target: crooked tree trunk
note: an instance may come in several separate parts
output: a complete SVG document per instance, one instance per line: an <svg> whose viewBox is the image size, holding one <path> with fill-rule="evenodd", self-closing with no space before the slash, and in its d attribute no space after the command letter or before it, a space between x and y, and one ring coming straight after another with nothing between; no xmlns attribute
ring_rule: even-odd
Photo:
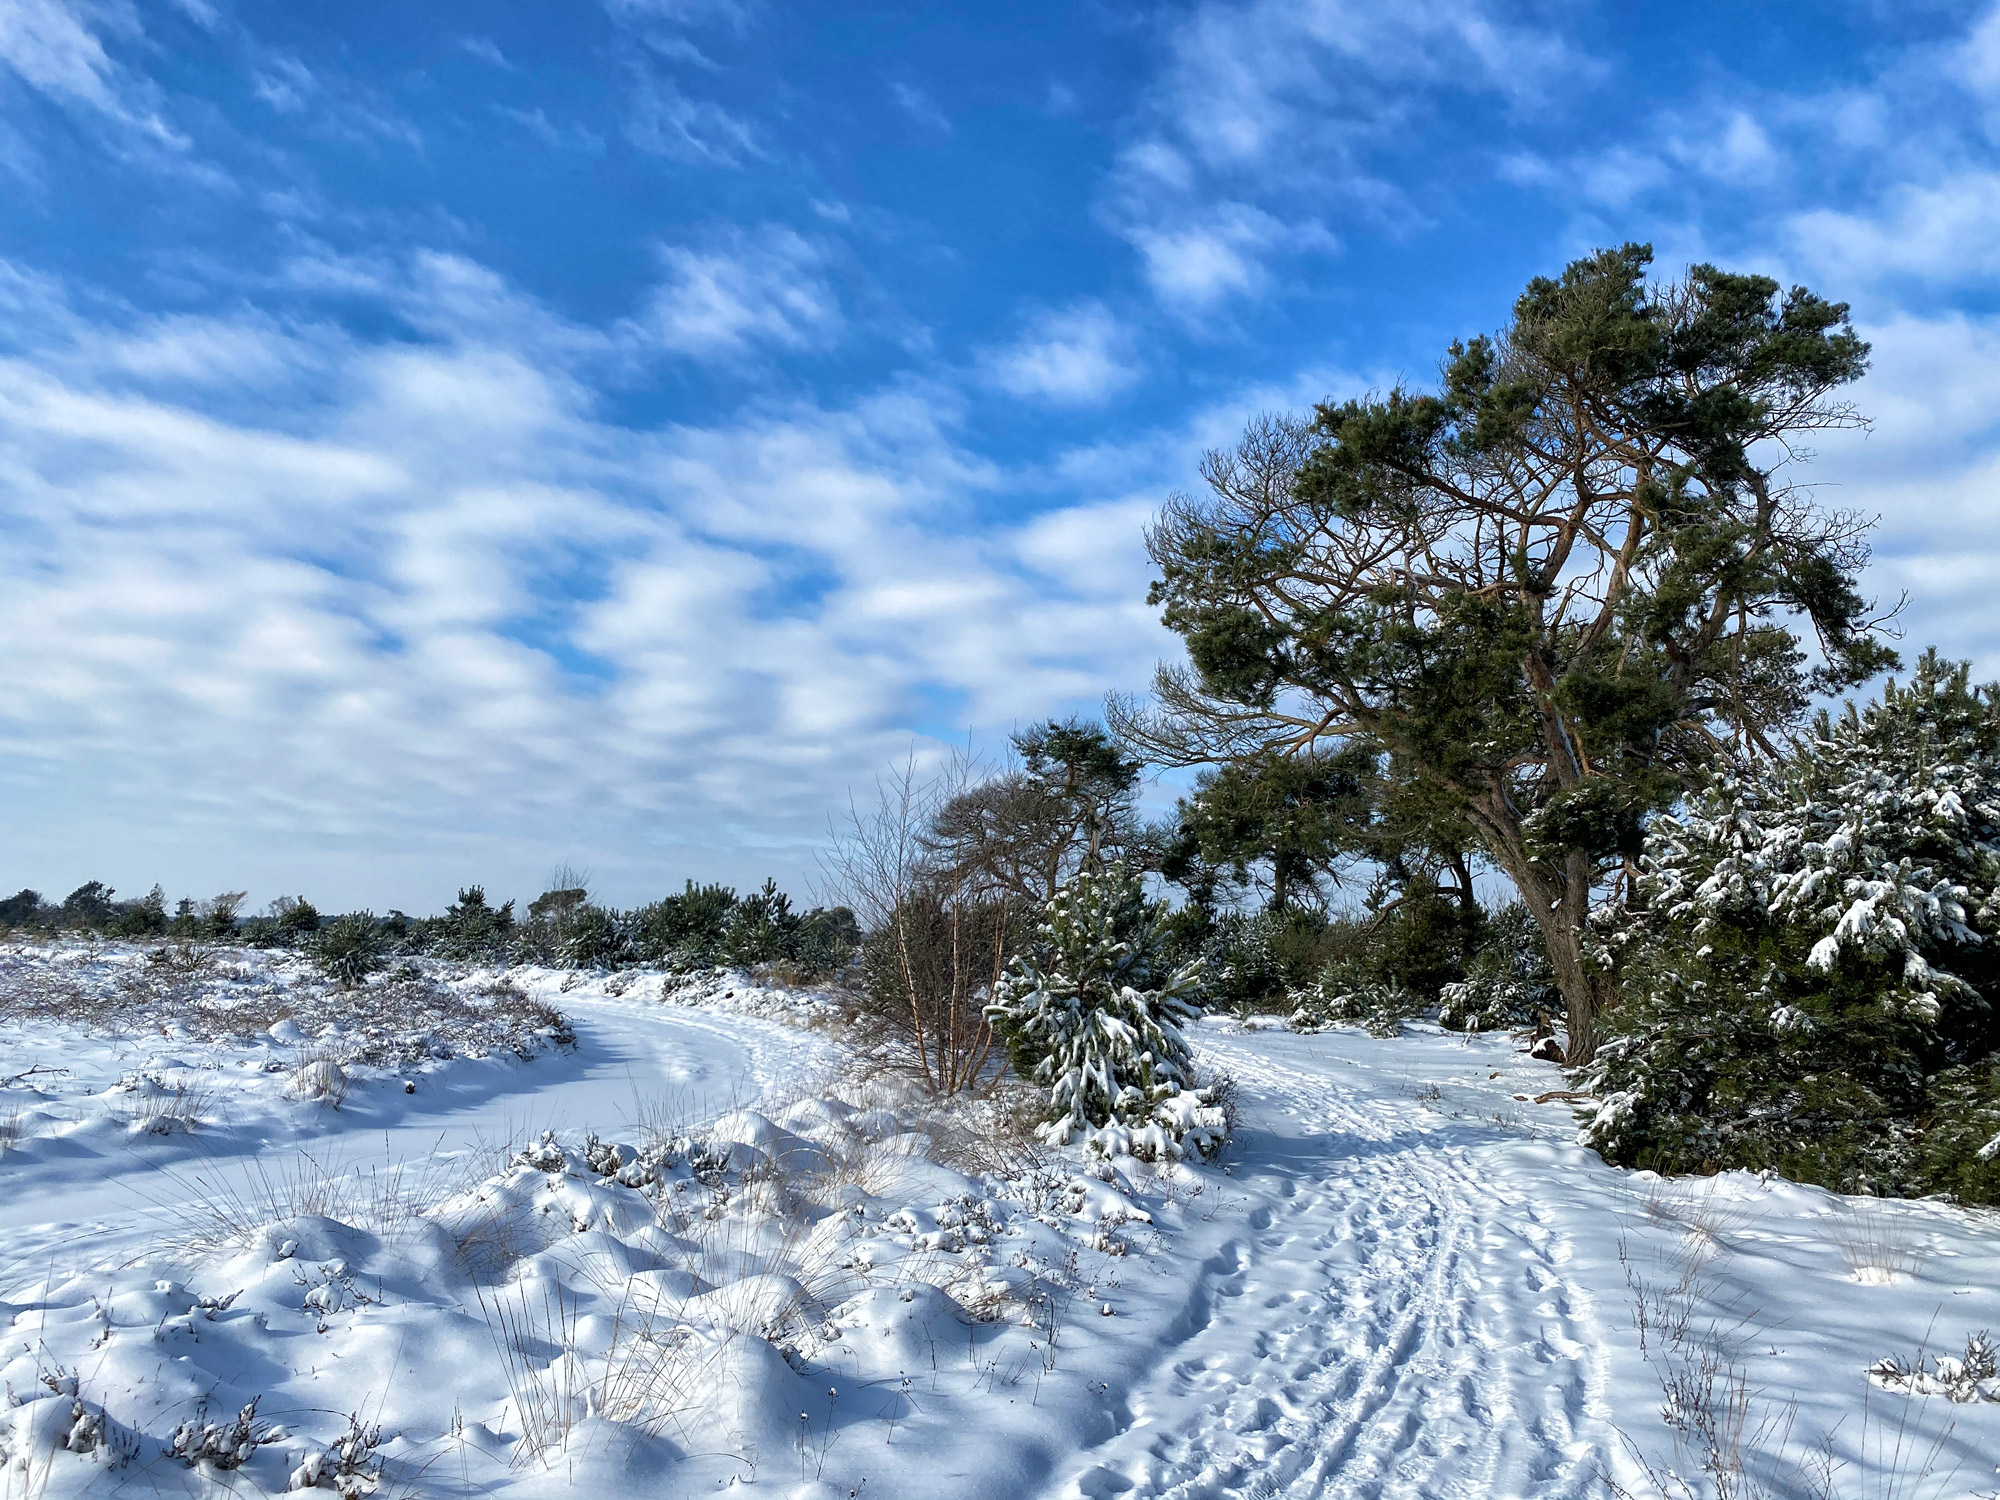
<svg viewBox="0 0 2000 1500"><path fill-rule="evenodd" d="M1598 1045L1598 1018L1616 995L1611 978L1587 959L1585 948L1591 889L1591 866L1586 854L1571 850L1560 868L1530 857L1519 823L1509 808L1483 797L1473 816L1489 854L1511 880L1536 923L1566 1010L1566 1065L1573 1067L1589 1062Z"/></svg>

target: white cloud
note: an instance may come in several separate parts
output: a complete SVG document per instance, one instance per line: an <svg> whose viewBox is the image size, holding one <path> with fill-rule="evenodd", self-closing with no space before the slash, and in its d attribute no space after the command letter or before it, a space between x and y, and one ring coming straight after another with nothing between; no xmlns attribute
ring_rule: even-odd
<svg viewBox="0 0 2000 1500"><path fill-rule="evenodd" d="M1147 281L1163 301L1185 308L1202 309L1231 294L1248 294L1260 289L1267 275L1261 253L1284 237L1286 227L1273 217L1243 204L1223 203L1207 214L1205 220L1166 228L1134 228L1129 236L1142 254Z"/></svg>
<svg viewBox="0 0 2000 1500"><path fill-rule="evenodd" d="M626 122L626 136L638 149L684 163L734 167L766 155L752 126L712 100L690 98L673 80L650 73L643 73L634 87L632 106Z"/></svg>
<svg viewBox="0 0 2000 1500"><path fill-rule="evenodd" d="M604 0L605 9L615 19L628 24L643 25L662 22L685 26L711 24L738 31L746 29L760 8L753 0Z"/></svg>
<svg viewBox="0 0 2000 1500"><path fill-rule="evenodd" d="M1646 145L1619 143L1555 159L1522 150L1501 156L1495 167L1502 180L1548 192L1553 197L1626 214L1665 192L1685 188L1692 174L1735 188L1755 189L1770 183L1784 171L1789 157L1756 116L1740 107L1721 106L1661 114L1643 134Z"/></svg>
<svg viewBox="0 0 2000 1500"><path fill-rule="evenodd" d="M1863 294L1882 310L1919 283L1928 295L2000 276L2000 175L1990 164L2000 90L2000 7L1987 7L1959 36L1881 52L1861 82L1794 94L1749 81L1716 84L1702 101L1670 103L1637 120L1624 142L1555 159L1517 151L1500 159L1499 175L1573 206L1579 201L1619 212L1618 222L1660 224L1647 237L1709 242L1723 254L1753 256L1850 298ZM1581 217L1573 228L1603 235L1603 223ZM1735 190L1736 196L1718 197L1708 184Z"/></svg>
<svg viewBox="0 0 2000 1500"><path fill-rule="evenodd" d="M1271 285L1270 263L1285 255L1326 253L1338 243L1319 221L1329 211L1390 223L1417 218L1398 187L1370 173L1367 152L1412 124L1445 90L1473 90L1518 102L1533 98L1556 76L1590 72L1554 32L1500 21L1483 4L1433 0L1387 5L1358 0L1207 0L1186 13L1169 32L1167 65L1148 98L1111 186L1108 216L1142 256L1148 280L1163 300L1185 309L1211 306L1233 296L1255 296Z"/></svg>
<svg viewBox="0 0 2000 1500"><path fill-rule="evenodd" d="M922 89L902 81L895 81L890 84L891 95L901 110L912 120L927 128L949 135L953 128L950 118L936 101Z"/></svg>
<svg viewBox="0 0 2000 1500"><path fill-rule="evenodd" d="M1101 402L1135 382L1140 371L1124 357L1128 340L1114 316L1101 303L1087 302L1036 318L1019 341L989 358L989 371L996 384L1014 395L1058 404L1087 405Z"/></svg>
<svg viewBox="0 0 2000 1500"><path fill-rule="evenodd" d="M578 150L594 155L602 153L605 148L604 139L581 124L560 125L550 119L544 109L538 106L531 110L496 104L494 108L497 113L526 129L552 148Z"/></svg>
<svg viewBox="0 0 2000 1500"><path fill-rule="evenodd" d="M1753 186L1768 180L1784 165L1784 156L1774 144L1762 125L1749 113L1739 109L1729 112L1719 132L1707 139L1682 144L1680 148L1685 158L1694 162L1706 175L1725 182Z"/></svg>
<svg viewBox="0 0 2000 1500"><path fill-rule="evenodd" d="M120 23L136 31L136 22L119 10L88 12L64 0L10 0L0 7L0 62L28 85L57 102L101 116L163 144L181 148L187 141L161 119L148 86L132 77L108 54L100 34L86 19L86 14L101 27Z"/></svg>
<svg viewBox="0 0 2000 1500"><path fill-rule="evenodd" d="M322 65L316 70L296 55L251 44L250 90L257 99L279 114L297 117L304 127L321 136L371 147L387 140L420 149L424 143L421 131L384 92L353 73Z"/></svg>
<svg viewBox="0 0 2000 1500"><path fill-rule="evenodd" d="M486 36L468 35L459 38L457 44L467 55L493 66L512 71L515 67L495 41Z"/></svg>
<svg viewBox="0 0 2000 1500"><path fill-rule="evenodd" d="M2000 585L2000 320L1955 313L1924 316L1904 313L1858 328L1872 345L1871 370L1848 394L1872 424L1867 430L1826 435L1814 461L1795 470L1792 477L1812 484L1818 504L1880 519L1872 538L1876 557L1864 580L1865 591L1887 603L1906 591L1910 599L1901 621L1905 659L1933 643L1950 655L1973 658L1982 677L2000 677L2000 611L1992 606Z"/></svg>
<svg viewBox="0 0 2000 1500"><path fill-rule="evenodd" d="M735 356L758 344L797 348L822 340L838 330L841 320L837 299L827 281L820 253L800 236L788 230L768 230L756 236L734 234L712 250L668 246L661 252L666 277L637 325L641 339L681 354L699 357Z"/></svg>
<svg viewBox="0 0 2000 1500"><path fill-rule="evenodd" d="M1984 280L2000 274L2000 173L1983 168L1948 172L1933 182L1898 182L1872 203L1849 209L1822 208L1794 215L1783 225L1791 254L1822 276L1849 286L1903 276L1933 281Z"/></svg>
<svg viewBox="0 0 2000 1500"><path fill-rule="evenodd" d="M1970 28L1952 60L1952 70L1973 89L1988 96L2000 96L2000 5L1991 6Z"/></svg>
<svg viewBox="0 0 2000 1500"><path fill-rule="evenodd" d="M275 53L257 69L253 81L253 90L257 97L281 113L296 113L302 111L317 89L317 81L309 68L296 56Z"/></svg>
<svg viewBox="0 0 2000 1500"><path fill-rule="evenodd" d="M1102 502L1068 507L1031 520L1020 531L1015 542L1020 556L1029 566L1080 594L1129 605L1143 600L1153 571L1143 551L1133 544L1153 520L1159 508L1157 495L1143 494Z"/></svg>
<svg viewBox="0 0 2000 1500"><path fill-rule="evenodd" d="M1582 66L1555 33L1498 22L1483 5L1434 0L1385 5L1366 0L1252 0L1212 0L1196 8L1174 32L1160 106L1170 128L1212 168L1256 167L1323 143L1329 128L1343 137L1389 125L1371 114L1399 114L1409 106L1394 99L1413 84L1459 81L1512 96L1533 96L1560 70Z"/></svg>
<svg viewBox="0 0 2000 1500"><path fill-rule="evenodd" d="M1520 155L1502 162L1503 175L1567 203L1581 196L1657 226L1663 272L1694 255L1804 283L1854 305L1858 330L1872 343L1871 370L1847 395L1872 424L1867 430L1823 435L1815 461L1790 472L1821 504L1880 519L1864 589L1887 602L1907 591L1905 655L1935 643L1949 654L1973 657L1983 676L2000 675L2000 614L1992 606L2000 570L2000 320L1942 307L1985 304L2000 270L2000 175L1989 166L1991 132L1984 101L1953 90L1953 80L1982 95L2000 89L2000 10L1988 8L1960 38L1877 55L1874 72L1859 84L1802 96L1740 88L1695 108L1679 103L1637 122L1631 135L1657 144L1650 150L1619 148L1555 162ZM1710 181L1739 191L1716 195Z"/></svg>
<svg viewBox="0 0 2000 1500"><path fill-rule="evenodd" d="M620 899L660 891L689 873L753 881L769 867L796 885L830 808L910 744L909 724L939 715L988 730L1090 704L1107 683L1141 683L1163 640L1143 601L1139 492L1117 501L1040 477L1051 508L1026 525L975 522L981 499L1014 484L959 445L950 393L901 387L835 410L795 404L704 427L620 428L594 417L588 374L631 335L568 328L477 264L434 255L379 282L384 296L429 306L429 341L382 344L256 317L101 325L49 312L35 353L0 362L0 633L18 646L0 659L0 780L17 799L9 851L42 880L306 890L318 900L433 905L474 877L512 891L561 855L586 856ZM728 313L707 321L680 305L681 335L698 346L767 336ZM43 307L62 302L46 283L0 277ZM290 390L282 429L264 414L264 388Z"/></svg>

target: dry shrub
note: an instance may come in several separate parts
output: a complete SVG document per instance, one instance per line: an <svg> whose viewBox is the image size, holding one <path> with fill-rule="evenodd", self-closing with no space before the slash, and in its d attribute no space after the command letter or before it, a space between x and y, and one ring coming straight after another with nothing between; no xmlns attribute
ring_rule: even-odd
<svg viewBox="0 0 2000 1500"><path fill-rule="evenodd" d="M191 1133L213 1105L213 1096L207 1089L186 1080L169 1083L149 1075L139 1075L108 1091L110 1117L137 1134L162 1136Z"/></svg>
<svg viewBox="0 0 2000 1500"><path fill-rule="evenodd" d="M163 1189L147 1195L156 1207L180 1221L175 1245L185 1254L203 1254L248 1242L268 1228L303 1218L326 1218L382 1236L406 1228L465 1185L470 1176L485 1169L482 1161L428 1155L414 1160L385 1154L381 1161L359 1161L300 1148L278 1157L253 1156L237 1162L184 1171L163 1166L157 1170Z"/></svg>
<svg viewBox="0 0 2000 1500"><path fill-rule="evenodd" d="M408 966L374 983L343 991L305 970L224 961L220 950L203 949L203 964L191 970L176 961L153 963L134 949L13 949L0 950L0 1019L41 1020L103 1032L193 1030L218 1040L261 1032L288 1018L310 1034L336 1025L339 1035L321 1039L327 1054L342 1063L406 1067L433 1057L509 1053L523 1057L575 1041L566 1017L503 977L472 989L447 983L422 967Z"/></svg>
<svg viewBox="0 0 2000 1500"><path fill-rule="evenodd" d="M875 1030L879 1055L898 1060L934 1094L949 1096L990 1082L998 1061L983 1008L1006 963L1026 911L1022 903L994 885L981 870L942 854L933 837L939 818L978 774L970 761L958 760L936 777L920 778L913 761L879 782L873 808L853 804L825 860L829 880L869 933L861 965L859 1004Z"/></svg>
<svg viewBox="0 0 2000 1500"><path fill-rule="evenodd" d="M294 1071L285 1091L293 1098L323 1105L338 1110L345 1100L349 1083L337 1049L322 1043L299 1049L294 1060Z"/></svg>
<svg viewBox="0 0 2000 1500"><path fill-rule="evenodd" d="M1633 1299L1633 1321L1641 1357L1653 1365L1660 1383L1663 1418L1673 1438L1672 1463L1656 1464L1621 1430L1621 1439L1648 1486L1637 1494L1605 1474L1605 1487L1619 1500L1830 1500L1866 1496L1889 1500L1938 1500L1958 1470L1939 1476L1949 1430L1927 1442L1911 1429L1909 1403L1885 1426L1864 1403L1859 1429L1860 1471L1849 1479L1836 1449L1837 1427L1815 1439L1796 1433L1799 1402L1771 1400L1751 1379L1747 1360L1767 1336L1757 1308L1720 1302L1710 1269L1732 1235L1754 1219L1750 1210L1710 1179L1700 1188L1674 1183L1655 1184L1643 1204L1648 1217L1683 1231L1660 1258L1664 1280L1639 1273L1622 1238L1618 1252Z"/></svg>
<svg viewBox="0 0 2000 1500"><path fill-rule="evenodd" d="M586 1355L579 1350L579 1300L555 1280L540 1278L511 1288L475 1288L478 1303L503 1369L522 1435L515 1454L516 1465L546 1464L567 1448L575 1426L587 1416L600 1416L653 1435L670 1433L685 1447L694 1437L681 1420L704 1404L731 1337L705 1336L653 1304L635 1303L629 1290L611 1313L612 1330L606 1350Z"/></svg>

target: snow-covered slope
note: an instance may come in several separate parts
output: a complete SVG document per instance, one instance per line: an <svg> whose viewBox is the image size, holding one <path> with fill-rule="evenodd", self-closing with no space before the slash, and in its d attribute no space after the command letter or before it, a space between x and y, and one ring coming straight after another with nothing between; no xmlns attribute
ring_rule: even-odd
<svg viewBox="0 0 2000 1500"><path fill-rule="evenodd" d="M355 1065L338 1106L297 1083L299 1044L263 1036L104 1036L37 1019L0 1026L0 1076L61 1065L0 1091L22 1120L0 1160L1 1494L274 1493L293 1485L383 1494L941 1496L1585 1496L1612 1479L1635 1492L1714 1492L1701 1465L1732 1446L1772 1493L1809 1494L1823 1465L1840 1495L1991 1495L2000 1413L1977 1376L1902 1384L1866 1373L1883 1356L1951 1355L2000 1316L2000 1233L1990 1219L1941 1205L1862 1203L1745 1175L1680 1184L1614 1171L1578 1148L1557 1070L1521 1058L1504 1038L1197 1027L1197 1056L1236 1079L1242 1123L1224 1161L1208 1168L989 1153L916 1100L842 1083L815 999L723 978L708 986L515 972L514 984L569 1016L577 1043L524 1058L432 1058L419 1069ZM189 1127L155 1135L105 1105L105 1089L130 1076L200 1093Z"/></svg>

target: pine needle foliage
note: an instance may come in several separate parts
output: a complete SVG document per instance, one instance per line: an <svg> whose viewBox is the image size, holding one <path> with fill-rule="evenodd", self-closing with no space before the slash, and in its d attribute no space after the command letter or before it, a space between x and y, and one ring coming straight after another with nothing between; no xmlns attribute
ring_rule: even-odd
<svg viewBox="0 0 2000 1500"><path fill-rule="evenodd" d="M1603 1101L1585 1123L1585 1139L1616 1162L1673 1172L1763 1166L1846 1191L1955 1194L1971 1202L2000 1202L2000 704L1995 688L1971 686L1967 668L1928 653L1907 685L1889 684L1879 702L1824 716L1781 761L1717 780L1654 830L1641 888L1651 910L1631 935L1626 1001L1587 1079Z"/></svg>
<svg viewBox="0 0 2000 1500"><path fill-rule="evenodd" d="M1035 945L1014 959L986 1013L1019 1076L1049 1089L1048 1114L1040 1135L1057 1143L1106 1125L1144 1126L1158 1104L1192 1087L1195 1067L1181 1025L1195 1017L1201 965L1168 966L1163 906L1147 899L1139 871L1116 864L1077 873L1049 899Z"/></svg>

